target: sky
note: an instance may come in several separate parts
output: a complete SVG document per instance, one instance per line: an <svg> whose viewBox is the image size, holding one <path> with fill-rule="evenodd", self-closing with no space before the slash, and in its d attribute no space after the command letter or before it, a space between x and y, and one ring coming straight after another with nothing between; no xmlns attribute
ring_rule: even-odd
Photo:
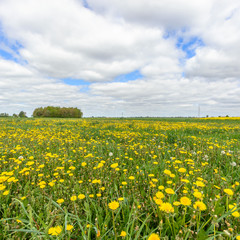
<svg viewBox="0 0 240 240"><path fill-rule="evenodd" d="M142 116L157 117L173 117L180 116L184 117L209 116L240 116L240 0L74 0L0 0L0 113L18 113L24 110L30 117L35 108L49 106L76 107L82 110L84 117L138 117Z"/></svg>

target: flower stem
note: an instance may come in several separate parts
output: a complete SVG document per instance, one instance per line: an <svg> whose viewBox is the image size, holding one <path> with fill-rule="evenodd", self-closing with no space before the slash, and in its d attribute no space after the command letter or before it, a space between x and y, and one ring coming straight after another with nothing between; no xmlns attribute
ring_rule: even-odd
<svg viewBox="0 0 240 240"><path fill-rule="evenodd" d="M117 240L117 234L115 225L115 221L114 212L112 210L113 221L113 225L115 236L115 240Z"/></svg>

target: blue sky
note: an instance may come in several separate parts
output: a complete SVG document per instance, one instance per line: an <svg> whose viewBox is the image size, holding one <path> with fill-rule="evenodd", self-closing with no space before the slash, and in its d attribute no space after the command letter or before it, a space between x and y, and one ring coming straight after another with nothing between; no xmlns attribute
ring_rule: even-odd
<svg viewBox="0 0 240 240"><path fill-rule="evenodd" d="M30 1L26 0L1 0L0 6L0 112L13 113L25 110L30 116L34 108L41 106L53 105L78 107L84 110L84 116L121 116L122 112L127 116L196 116L196 106L201 105L201 115L236 115L240 110L240 68L238 63L240 44L240 1L232 0L218 4L213 0L194 1L190 0L162 0L161 4L156 0L120 1L106 0L102 1L88 0L77 1L73 0Z"/></svg>

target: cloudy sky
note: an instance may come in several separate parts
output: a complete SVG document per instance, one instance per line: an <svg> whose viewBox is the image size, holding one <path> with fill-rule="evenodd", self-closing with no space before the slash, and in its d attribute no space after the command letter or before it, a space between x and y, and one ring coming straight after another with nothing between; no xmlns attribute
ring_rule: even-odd
<svg viewBox="0 0 240 240"><path fill-rule="evenodd" d="M107 116L111 117L130 116L198 116L199 107L201 116L216 116L221 115L240 116L240 0L234 0L50 0L0 0L0 112L18 113L23 109L29 117L37 106L56 106L77 107L81 109L85 117L92 116Z"/></svg>

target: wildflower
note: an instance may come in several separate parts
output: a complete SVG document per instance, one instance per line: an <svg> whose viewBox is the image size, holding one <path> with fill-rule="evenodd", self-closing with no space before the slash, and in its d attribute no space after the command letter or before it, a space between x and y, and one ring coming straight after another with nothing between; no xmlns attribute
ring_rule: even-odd
<svg viewBox="0 0 240 240"><path fill-rule="evenodd" d="M173 213L174 212L174 208L172 207L171 203L162 203L159 208L160 210L168 213Z"/></svg>
<svg viewBox="0 0 240 240"><path fill-rule="evenodd" d="M193 193L194 197L199 198L199 199L202 198L202 193L198 191L197 191Z"/></svg>
<svg viewBox="0 0 240 240"><path fill-rule="evenodd" d="M196 181L195 184L196 185L200 187L204 187L206 185L201 181Z"/></svg>
<svg viewBox="0 0 240 240"><path fill-rule="evenodd" d="M66 226L66 230L71 231L73 228L73 226L69 224Z"/></svg>
<svg viewBox="0 0 240 240"><path fill-rule="evenodd" d="M162 192L158 191L156 194L156 197L160 199L164 198L164 194Z"/></svg>
<svg viewBox="0 0 240 240"><path fill-rule="evenodd" d="M171 173L171 171L166 169L164 171L165 174L170 175Z"/></svg>
<svg viewBox="0 0 240 240"><path fill-rule="evenodd" d="M30 161L26 163L26 166L30 166L34 164L34 161Z"/></svg>
<svg viewBox="0 0 240 240"><path fill-rule="evenodd" d="M115 210L119 207L119 203L115 201L112 202L108 204L108 205L111 210Z"/></svg>
<svg viewBox="0 0 240 240"><path fill-rule="evenodd" d="M180 168L179 167L178 172L183 173L187 172L186 171L186 169L184 168Z"/></svg>
<svg viewBox="0 0 240 240"><path fill-rule="evenodd" d="M86 162L82 162L81 165L82 167L83 165L83 167L87 165L87 163Z"/></svg>
<svg viewBox="0 0 240 240"><path fill-rule="evenodd" d="M158 234L152 233L148 238L148 240L160 240L160 238Z"/></svg>
<svg viewBox="0 0 240 240"><path fill-rule="evenodd" d="M9 192L11 191L7 190L3 192L3 196L4 194L5 196L9 194Z"/></svg>
<svg viewBox="0 0 240 240"><path fill-rule="evenodd" d="M154 198L154 200L157 205L160 205L164 202L162 200L158 198Z"/></svg>
<svg viewBox="0 0 240 240"><path fill-rule="evenodd" d="M136 178L134 176L130 176L129 178L130 180L134 180Z"/></svg>
<svg viewBox="0 0 240 240"><path fill-rule="evenodd" d="M191 200L187 197L181 197L180 202L182 205L186 206L190 206L191 204Z"/></svg>
<svg viewBox="0 0 240 240"><path fill-rule="evenodd" d="M193 206L196 210L199 209L201 211L203 211L207 209L206 205L202 202L200 201L196 201Z"/></svg>
<svg viewBox="0 0 240 240"><path fill-rule="evenodd" d="M128 234L124 231L121 231L121 232L120 236L123 237L124 237Z"/></svg>
<svg viewBox="0 0 240 240"><path fill-rule="evenodd" d="M232 196L233 195L233 191L230 189L224 189L224 192L229 195Z"/></svg>
<svg viewBox="0 0 240 240"><path fill-rule="evenodd" d="M77 200L77 196L73 195L70 199L72 201L76 201Z"/></svg>
<svg viewBox="0 0 240 240"><path fill-rule="evenodd" d="M85 197L85 195L83 194L79 194L78 197L80 199L84 199Z"/></svg>
<svg viewBox="0 0 240 240"><path fill-rule="evenodd" d="M159 190L163 190L164 188L163 184L162 186L161 184L158 188Z"/></svg>
<svg viewBox="0 0 240 240"><path fill-rule="evenodd" d="M234 204L229 204L229 208L232 212L232 216L237 218L240 217L240 213L237 211L235 210L237 210L237 206L235 202Z"/></svg>
<svg viewBox="0 0 240 240"><path fill-rule="evenodd" d="M55 226L57 227L52 227L48 230L48 234L50 235L57 236L62 232L62 227L60 226Z"/></svg>
<svg viewBox="0 0 240 240"><path fill-rule="evenodd" d="M236 211L232 213L232 216L237 218L240 217L240 213L237 211Z"/></svg>
<svg viewBox="0 0 240 240"><path fill-rule="evenodd" d="M167 188L166 187L165 192L169 194L174 194L175 193L173 189L169 188Z"/></svg>
<svg viewBox="0 0 240 240"><path fill-rule="evenodd" d="M0 190L3 190L7 187L5 185L1 184L0 185Z"/></svg>
<svg viewBox="0 0 240 240"><path fill-rule="evenodd" d="M52 187L53 186L56 184L54 182L51 182L47 184Z"/></svg>
<svg viewBox="0 0 240 240"><path fill-rule="evenodd" d="M58 203L60 204L64 202L64 199L58 199L57 202Z"/></svg>
<svg viewBox="0 0 240 240"><path fill-rule="evenodd" d="M112 163L110 167L114 169L118 167L118 163L114 163L113 165Z"/></svg>

